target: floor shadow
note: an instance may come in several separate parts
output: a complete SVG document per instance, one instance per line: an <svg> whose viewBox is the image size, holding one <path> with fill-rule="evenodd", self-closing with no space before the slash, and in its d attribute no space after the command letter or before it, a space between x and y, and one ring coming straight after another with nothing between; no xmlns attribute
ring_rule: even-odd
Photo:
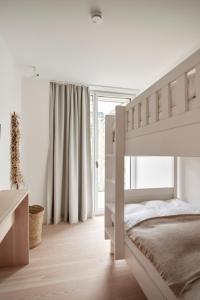
<svg viewBox="0 0 200 300"><path fill-rule="evenodd" d="M0 270L0 283L2 283L7 280L7 279L15 274L19 271L25 268L27 266L19 266L17 267L1 267Z"/></svg>

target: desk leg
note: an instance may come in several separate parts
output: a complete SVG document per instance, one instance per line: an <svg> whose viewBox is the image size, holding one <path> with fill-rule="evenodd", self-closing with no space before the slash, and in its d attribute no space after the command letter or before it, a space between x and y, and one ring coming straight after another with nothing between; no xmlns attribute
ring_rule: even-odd
<svg viewBox="0 0 200 300"><path fill-rule="evenodd" d="M24 199L16 209L15 212L15 218L14 223L3 240L0 245L0 267L12 267L21 265L25 265L29 263L29 213L28 195Z"/></svg>

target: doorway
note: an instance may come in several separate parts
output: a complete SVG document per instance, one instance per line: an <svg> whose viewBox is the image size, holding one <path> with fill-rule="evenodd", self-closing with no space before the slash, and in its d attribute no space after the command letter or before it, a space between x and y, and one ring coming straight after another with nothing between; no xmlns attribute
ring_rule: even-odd
<svg viewBox="0 0 200 300"><path fill-rule="evenodd" d="M104 215L105 191L105 130L105 116L108 114L115 114L115 107L119 105L123 105L124 106L128 104L134 96L127 95L115 93L116 94L103 92L104 93L96 92L91 93L91 122L92 156L92 163L93 185L94 213L96 215ZM131 168L127 168L128 172Z"/></svg>

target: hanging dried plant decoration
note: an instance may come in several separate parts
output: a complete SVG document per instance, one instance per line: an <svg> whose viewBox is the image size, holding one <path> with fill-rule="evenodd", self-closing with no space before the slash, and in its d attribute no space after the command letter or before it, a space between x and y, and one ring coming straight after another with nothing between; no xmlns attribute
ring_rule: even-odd
<svg viewBox="0 0 200 300"><path fill-rule="evenodd" d="M23 178L20 167L20 126L19 117L15 112L11 114L11 142L10 147L11 167L10 175L11 183L11 187L16 187L18 190L20 185L21 184L23 183Z"/></svg>

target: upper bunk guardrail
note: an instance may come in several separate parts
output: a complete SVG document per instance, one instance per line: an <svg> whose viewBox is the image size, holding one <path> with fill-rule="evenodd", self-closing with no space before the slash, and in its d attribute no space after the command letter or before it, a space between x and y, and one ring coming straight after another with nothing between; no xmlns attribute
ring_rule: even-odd
<svg viewBox="0 0 200 300"><path fill-rule="evenodd" d="M142 93L126 106L126 113L125 117L126 127L126 137L131 138L157 131L169 129L175 127L187 125L191 123L195 123L200 122L200 50L199 50L176 67L170 72Z"/></svg>

